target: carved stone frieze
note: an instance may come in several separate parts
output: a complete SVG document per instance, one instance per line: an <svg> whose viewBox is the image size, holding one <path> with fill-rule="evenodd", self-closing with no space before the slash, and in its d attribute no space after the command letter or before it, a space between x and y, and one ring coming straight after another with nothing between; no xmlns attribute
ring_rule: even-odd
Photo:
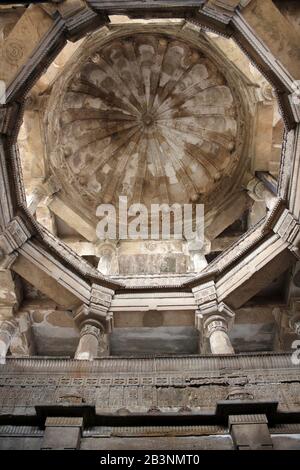
<svg viewBox="0 0 300 470"><path fill-rule="evenodd" d="M233 399L230 394L234 388L239 387L248 397L253 396L256 401L268 399L271 395L273 400L278 401L280 410L299 409L300 378L298 366L293 365L290 354L271 354L266 353L234 356L196 356L176 358L138 359L106 358L78 363L78 361L52 359L17 359L7 358L6 365L1 367L0 384L0 408L2 413L13 412L24 406L29 414L35 414L33 406L61 403L61 397L73 395L82 398L86 404L95 404L98 413L105 412L114 413L125 408L133 412L146 412L154 407L159 408L160 412L179 412L180 408L188 404L191 411L210 410L214 412L218 400ZM14 371L18 365L18 374Z"/></svg>

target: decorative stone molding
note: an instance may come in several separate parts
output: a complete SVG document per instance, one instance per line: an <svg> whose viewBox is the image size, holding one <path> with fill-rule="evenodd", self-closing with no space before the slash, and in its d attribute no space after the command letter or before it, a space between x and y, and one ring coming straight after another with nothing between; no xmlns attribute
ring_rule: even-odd
<svg viewBox="0 0 300 470"><path fill-rule="evenodd" d="M228 392L228 394L226 398L228 400L243 400L247 401L252 400L254 399L254 395L248 391L243 387L232 387Z"/></svg>
<svg viewBox="0 0 300 470"><path fill-rule="evenodd" d="M192 288L192 291L194 295L196 302L199 306L206 303L215 301L216 299L216 294L217 296L216 289L215 281L214 279L210 279L205 281L199 285Z"/></svg>
<svg viewBox="0 0 300 470"><path fill-rule="evenodd" d="M206 4L203 7L202 11L206 14L219 21L223 23L228 24L232 18L234 14L236 9L240 4L240 0L207 0Z"/></svg>
<svg viewBox="0 0 300 470"><path fill-rule="evenodd" d="M108 330L110 331L112 327L112 318L108 312L111 305L112 297L114 295L114 291L108 288L98 285L94 283L91 288L90 305L90 310L91 314L97 317L105 318L107 325Z"/></svg>
<svg viewBox="0 0 300 470"><path fill-rule="evenodd" d="M45 422L45 426L62 427L70 427L74 426L83 427L83 418L79 417L47 417Z"/></svg>
<svg viewBox="0 0 300 470"><path fill-rule="evenodd" d="M43 6L44 10L52 14L57 14L61 17L65 24L68 39L75 42L89 32L104 25L109 22L109 18L104 14L98 14L90 8L85 0L67 0L69 1L55 2L55 5L47 5Z"/></svg>
<svg viewBox="0 0 300 470"><path fill-rule="evenodd" d="M27 240L31 238L31 233L23 220L18 216L10 222L0 236L0 245L5 253L6 254L10 254L15 250L23 245Z"/></svg>

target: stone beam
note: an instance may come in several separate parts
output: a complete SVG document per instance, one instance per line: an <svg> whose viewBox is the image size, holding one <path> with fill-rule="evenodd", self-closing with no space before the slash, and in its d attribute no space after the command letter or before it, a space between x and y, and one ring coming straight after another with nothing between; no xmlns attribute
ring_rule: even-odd
<svg viewBox="0 0 300 470"><path fill-rule="evenodd" d="M57 304L63 308L72 308L80 303L80 299L60 284L50 271L47 273L36 264L32 262L23 255L20 254L12 266L12 270L17 273L23 278L51 299Z"/></svg>
<svg viewBox="0 0 300 470"><path fill-rule="evenodd" d="M2 57L0 71L0 78L5 81L7 85L12 82L15 77L21 70L22 66L24 66L31 56L41 40L51 28L53 24L53 19L37 5L30 5L25 11L8 36L3 42L1 46L3 52Z"/></svg>
<svg viewBox="0 0 300 470"><path fill-rule="evenodd" d="M101 13L105 13L109 15L126 14L142 17L161 16L174 17L180 13L182 17L186 11L194 11L200 8L207 0L162 0L158 2L157 0L147 0L147 2L139 0L87 0L88 5L96 11Z"/></svg>
<svg viewBox="0 0 300 470"><path fill-rule="evenodd" d="M94 243L88 241L84 241L79 238L71 237L67 237L63 238L64 243L80 256L96 256L97 251L96 246Z"/></svg>
<svg viewBox="0 0 300 470"><path fill-rule="evenodd" d="M296 260L295 256L291 252L288 247L288 243L284 241L274 234L265 240L255 249L249 253L239 262L226 273L220 276L216 284L219 300L224 301L234 308L241 307L248 300L272 282L272 280L289 268Z"/></svg>
<svg viewBox="0 0 300 470"><path fill-rule="evenodd" d="M227 236L222 237L218 237L212 240L211 245L211 252L222 252L226 249L230 247L232 244L237 242L239 238L239 236Z"/></svg>
<svg viewBox="0 0 300 470"><path fill-rule="evenodd" d="M83 36L88 32L105 24L109 21L106 15L100 15L91 9L84 0L67 0L58 5L54 4L30 5L2 43L3 55L0 70L0 78L6 83L7 101L20 92L22 87L27 80L34 82L43 71L43 67L39 68L38 72L34 74L35 67L43 63L44 68L50 64L52 60L60 51L66 43L66 38L75 41Z"/></svg>
<svg viewBox="0 0 300 470"><path fill-rule="evenodd" d="M261 414L245 414L243 415L229 415L229 428L236 450L273 450L273 444L268 425L267 415Z"/></svg>
<svg viewBox="0 0 300 470"><path fill-rule="evenodd" d="M76 231L86 239L91 242L97 241L96 228L89 222L85 220L63 201L57 196L53 196L55 197L49 198L48 205L49 208L52 212L63 220L72 228Z"/></svg>
<svg viewBox="0 0 300 470"><path fill-rule="evenodd" d="M286 69L294 80L300 79L300 34L280 12L271 0L252 0L241 12L244 19L250 27L265 45L273 55Z"/></svg>

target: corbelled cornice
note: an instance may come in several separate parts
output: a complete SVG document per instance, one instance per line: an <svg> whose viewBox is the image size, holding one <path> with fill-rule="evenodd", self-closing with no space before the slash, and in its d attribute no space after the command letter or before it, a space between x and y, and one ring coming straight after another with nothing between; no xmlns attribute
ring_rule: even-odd
<svg viewBox="0 0 300 470"><path fill-rule="evenodd" d="M264 250L267 243L271 246L268 260L274 259L287 248L296 256L299 239L298 228L299 211L297 202L299 182L299 120L293 104L289 98L292 92L293 78L288 70L276 59L262 40L243 18L243 11L236 7L229 13L230 19L227 23L216 16L209 17L202 1L180 1L144 2L140 1L118 2L107 2L92 0L82 3L82 7L68 12L62 8L55 6L55 11L47 13L51 20L49 28L38 38L31 51L27 51L28 59L22 63L23 57L22 45L16 49L15 75L9 82L7 90L7 105L0 107L0 130L2 139L0 175L1 189L1 199L0 222L3 230L1 234L4 248L7 253L18 252L32 258L42 271L49 272L47 264L55 261L57 282L63 282L67 289L76 293L76 288L61 280L65 272L71 280L76 272L76 279L86 287L83 297L93 304L95 290L102 286L113 291L126 289L126 286L101 275L51 234L37 224L24 206L24 193L17 152L14 146L16 123L20 122L22 99L65 44L66 39L75 39L107 21L107 15L115 13L125 13L135 17L181 16L191 19L206 29L216 30L232 36L247 54L250 59L271 82L276 87L285 121L288 131L282 153L282 170L278 193L278 197L283 199L265 219L252 228L236 243L210 264L203 274L178 285L178 289L196 289L208 282L207 277L211 276L218 292L220 281L224 273L229 284L245 260L251 255L254 263L256 256ZM12 60L14 54L9 55L13 35L5 44L8 59ZM211 6L215 5L219 2L209 2ZM264 267L258 264L257 271ZM96 299L95 310L99 306Z"/></svg>

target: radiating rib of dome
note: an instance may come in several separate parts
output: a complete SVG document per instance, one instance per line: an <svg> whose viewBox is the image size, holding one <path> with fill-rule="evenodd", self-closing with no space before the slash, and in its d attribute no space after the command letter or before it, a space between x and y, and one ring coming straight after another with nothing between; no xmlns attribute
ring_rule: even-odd
<svg viewBox="0 0 300 470"><path fill-rule="evenodd" d="M224 77L213 63L196 49L180 40L160 35L136 34L121 40L113 40L92 56L72 79L64 96L63 109L60 120L63 145L68 169L88 195L99 203L116 201L120 194L127 195L131 202L184 202L195 201L202 195L212 190L215 183L230 164L235 147L237 132L236 108L233 97Z"/></svg>

